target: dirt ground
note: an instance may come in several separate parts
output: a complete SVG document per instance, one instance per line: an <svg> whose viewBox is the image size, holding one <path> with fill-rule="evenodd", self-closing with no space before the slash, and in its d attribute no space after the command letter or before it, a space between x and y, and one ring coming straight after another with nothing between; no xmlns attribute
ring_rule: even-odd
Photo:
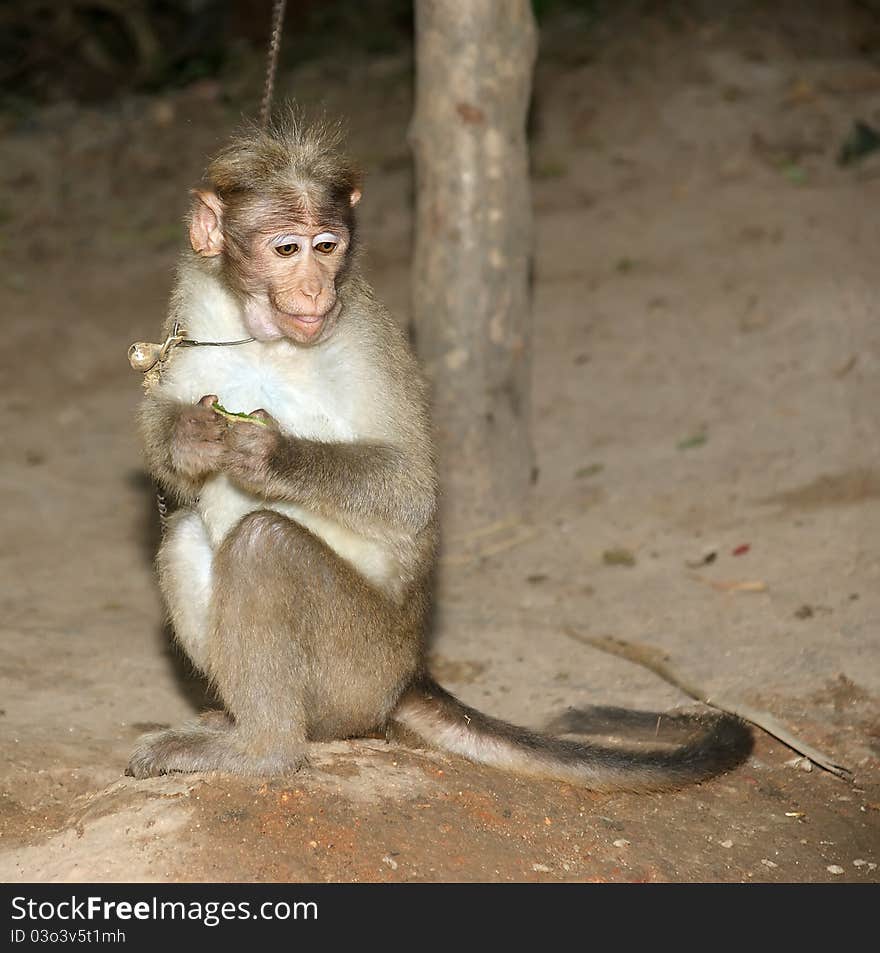
<svg viewBox="0 0 880 953"><path fill-rule="evenodd" d="M436 676L468 703L519 723L538 724L571 705L605 704L664 709L690 704L683 694L644 669L583 644L576 637L611 635L662 649L681 673L720 694L765 710L855 772L853 783L790 765L796 753L758 730L751 760L725 777L672 794L599 796L559 783L512 778L441 755L368 740L330 745L307 774L270 782L204 775L136 781L122 777L133 740L151 726L177 723L206 703L205 690L170 643L151 567L159 530L132 423L141 383L125 359L130 341L154 338L165 311L188 189L198 181L206 157L258 99L259 69L159 96L132 97L89 108L64 103L3 123L0 411L3 420L0 582L0 881L877 881L880 861L880 552L878 253L880 249L880 153L843 168L836 158L856 119L880 127L880 71L876 26L842 4L735 6L736 16L611 17L587 30L573 17L556 19L543 35L533 121L535 277L534 430L540 472L528 520L447 543L433 648ZM368 274L400 321L407 320L412 186L406 131L412 99L410 58L401 54L332 64L315 60L283 76L283 89L349 119L352 146L369 173L362 207Z"/></svg>

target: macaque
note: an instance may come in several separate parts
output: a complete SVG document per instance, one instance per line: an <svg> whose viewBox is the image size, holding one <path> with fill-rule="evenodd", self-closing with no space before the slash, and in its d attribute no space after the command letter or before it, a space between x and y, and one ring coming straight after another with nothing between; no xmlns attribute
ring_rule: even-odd
<svg viewBox="0 0 880 953"><path fill-rule="evenodd" d="M567 780L597 790L656 790L706 778L739 763L750 751L751 733L735 718L674 715L669 722L701 731L678 747L619 748L538 733L492 719L460 703L432 680L426 669L425 635L437 541L437 486L426 383L404 337L358 271L355 208L361 196L360 174L341 151L338 132L289 117L266 130L245 131L211 161L203 187L194 192L189 222L190 251L182 257L166 330L178 322L192 338L207 342L240 342L235 346L174 348L147 390L140 417L148 469L178 506L169 518L157 562L159 579L178 643L214 688L225 710L140 738L127 771L137 779L173 772L215 771L257 775L293 773L306 764L311 744L381 733L397 728L431 746L513 772ZM560 729L569 733L589 732L589 724L573 715Z"/></svg>

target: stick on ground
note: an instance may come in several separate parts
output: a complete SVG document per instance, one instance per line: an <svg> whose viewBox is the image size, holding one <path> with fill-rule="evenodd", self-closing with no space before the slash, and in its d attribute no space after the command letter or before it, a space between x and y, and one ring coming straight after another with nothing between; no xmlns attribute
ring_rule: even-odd
<svg viewBox="0 0 880 953"><path fill-rule="evenodd" d="M596 637L586 635L567 625L564 629L566 635L577 641L626 659L650 670L691 697L707 705L737 716L755 725L829 772L846 780L852 780L853 776L850 770L834 761L830 757L796 737L770 714L739 703L713 698L700 686L682 677L668 664L666 655L656 648L629 642L608 636Z"/></svg>

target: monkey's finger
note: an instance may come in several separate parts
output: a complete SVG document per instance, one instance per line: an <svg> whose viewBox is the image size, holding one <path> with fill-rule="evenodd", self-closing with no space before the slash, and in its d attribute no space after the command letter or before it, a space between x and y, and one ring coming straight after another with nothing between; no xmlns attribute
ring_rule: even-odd
<svg viewBox="0 0 880 953"><path fill-rule="evenodd" d="M212 413L209 418L194 416L184 420L181 425L186 438L200 440L216 440L221 438L226 429L226 422Z"/></svg>
<svg viewBox="0 0 880 953"><path fill-rule="evenodd" d="M198 406L209 407L218 402L218 398L217 395L204 395L198 402Z"/></svg>

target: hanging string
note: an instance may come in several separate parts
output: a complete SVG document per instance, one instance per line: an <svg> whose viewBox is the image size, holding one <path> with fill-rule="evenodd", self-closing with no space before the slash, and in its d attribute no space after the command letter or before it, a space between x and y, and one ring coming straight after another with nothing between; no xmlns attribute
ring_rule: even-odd
<svg viewBox="0 0 880 953"><path fill-rule="evenodd" d="M260 114L260 123L264 130L268 126L271 113L271 107L282 35L282 30L286 4L286 0L274 0L273 8L272 27L268 49L265 85Z"/></svg>

